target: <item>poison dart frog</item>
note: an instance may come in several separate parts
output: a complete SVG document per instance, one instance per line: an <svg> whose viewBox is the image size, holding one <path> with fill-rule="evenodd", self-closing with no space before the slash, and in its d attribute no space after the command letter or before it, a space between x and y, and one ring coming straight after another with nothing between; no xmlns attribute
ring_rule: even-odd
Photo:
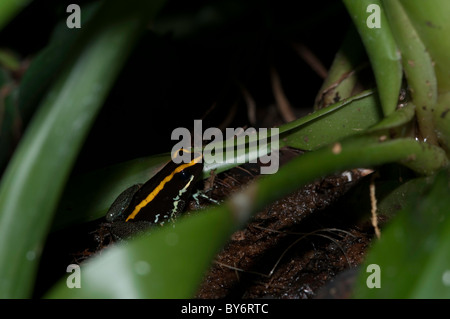
<svg viewBox="0 0 450 319"><path fill-rule="evenodd" d="M191 152L181 148L173 157L177 156L182 152L187 152L191 154L190 162L177 164L172 160L167 163L163 168L144 184L133 185L121 193L113 203L106 214L106 219L111 225L111 233L115 239L124 239L142 231L153 225L163 225L169 222L173 222L176 218L183 210L187 200L191 194L195 184L201 178L203 170L203 158L201 153Z"/></svg>

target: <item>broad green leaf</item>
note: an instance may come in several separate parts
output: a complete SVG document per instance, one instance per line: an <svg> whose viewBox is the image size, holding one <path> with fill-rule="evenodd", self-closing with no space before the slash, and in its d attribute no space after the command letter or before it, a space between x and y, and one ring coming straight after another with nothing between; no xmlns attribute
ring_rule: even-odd
<svg viewBox="0 0 450 319"><path fill-rule="evenodd" d="M449 212L450 200L450 176L449 172L444 170L439 173L427 186L427 190L409 203L385 229L369 254L360 274L354 296L356 298L450 298L450 283L449 279L450 259L450 216ZM380 288L369 288L366 283L371 273L366 272L367 265L375 264L380 267Z"/></svg>
<svg viewBox="0 0 450 319"><path fill-rule="evenodd" d="M38 262L44 241L65 182L84 139L96 115L138 35L142 31L150 17L154 16L163 1L155 2L128 1L125 5L122 1L107 1L90 23L81 29L83 33L58 77L42 102L6 171L0 185L0 270L0 298L24 298L30 295Z"/></svg>
<svg viewBox="0 0 450 319"><path fill-rule="evenodd" d="M361 37L369 57L376 81L384 116L391 114L396 108L402 77L402 67L396 44L393 36L380 0L344 0L344 3ZM372 26L370 22L376 22L377 19L381 24L378 26Z"/></svg>
<svg viewBox="0 0 450 319"><path fill-rule="evenodd" d="M175 225L161 228L127 242L108 248L99 256L81 265L81 289L72 289L68 288L64 279L57 283L54 287L45 297L50 298L185 298L193 296L199 283L214 257L235 228L236 223L229 211L223 207L217 207L204 213L182 218Z"/></svg>

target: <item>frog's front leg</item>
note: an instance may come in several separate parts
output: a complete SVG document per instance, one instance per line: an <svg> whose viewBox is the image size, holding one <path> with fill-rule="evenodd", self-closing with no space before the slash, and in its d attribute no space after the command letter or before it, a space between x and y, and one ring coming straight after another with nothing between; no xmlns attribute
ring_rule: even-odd
<svg viewBox="0 0 450 319"><path fill-rule="evenodd" d="M197 190L192 196L195 201L197 205L197 207L198 207L202 206L200 204L199 197L201 197L205 199L214 204L218 205L221 203L205 194L210 190L203 191L205 190Z"/></svg>
<svg viewBox="0 0 450 319"><path fill-rule="evenodd" d="M111 234L115 242L116 241L120 241L128 239L138 234L141 234L148 230L153 224L147 221L143 221L127 222L123 220L119 220L111 224Z"/></svg>
<svg viewBox="0 0 450 319"><path fill-rule="evenodd" d="M111 223L125 219L124 212L129 206L134 195L139 189L143 184L135 184L124 191L118 196L109 209L106 215L106 220Z"/></svg>

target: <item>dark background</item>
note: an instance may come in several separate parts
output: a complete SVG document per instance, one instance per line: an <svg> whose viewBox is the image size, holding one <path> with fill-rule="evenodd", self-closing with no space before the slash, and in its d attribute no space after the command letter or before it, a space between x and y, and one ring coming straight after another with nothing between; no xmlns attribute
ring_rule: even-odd
<svg viewBox="0 0 450 319"><path fill-rule="evenodd" d="M258 109L258 120L255 126L263 126L277 115L267 111L274 103L270 79L270 66L274 66L280 75L284 90L293 108L299 112L311 112L316 95L323 81L293 49L291 43L302 43L315 53L325 66L329 67L349 25L349 18L341 2L333 0L323 1L189 1L178 0L167 2L154 23L140 40L117 80L88 137L75 167L74 174L135 158L169 151L175 142L170 139L171 131L178 127L192 128L194 119L204 118L203 128L214 126L218 127L235 106L236 113L229 127L236 127L248 125L247 111L240 87L244 87L252 95ZM12 49L22 58L31 58L47 45L56 22L67 19L66 6L74 1L35 1L15 18L0 34L0 46ZM77 1L83 13L83 7L90 1Z"/></svg>

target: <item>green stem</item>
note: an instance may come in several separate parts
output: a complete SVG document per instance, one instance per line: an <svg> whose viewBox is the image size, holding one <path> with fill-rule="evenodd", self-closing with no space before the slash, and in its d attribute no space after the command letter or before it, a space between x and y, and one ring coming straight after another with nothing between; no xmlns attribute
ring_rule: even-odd
<svg viewBox="0 0 450 319"><path fill-rule="evenodd" d="M262 179L258 186L255 198L255 210L259 210L266 205L292 192L302 185L321 177L341 171L358 167L373 167L387 163L398 162L412 169L418 173L426 175L432 174L442 167L448 166L448 160L444 151L440 148L427 143L422 143L410 138L389 139L379 135L369 135L349 138L340 143L328 146L313 152L305 154L290 162L281 168L278 173ZM256 192L252 189L251 193Z"/></svg>
<svg viewBox="0 0 450 319"><path fill-rule="evenodd" d="M402 63L411 93L413 102L417 106L416 111L419 127L423 140L433 144L437 146L437 138L434 130L433 115L437 98L437 83L433 63L425 47L405 11L398 1L383 1L388 18L391 27L402 56Z"/></svg>
<svg viewBox="0 0 450 319"><path fill-rule="evenodd" d="M369 57L376 81L382 107L384 115L387 116L392 113L396 109L402 78L402 68L396 44L386 17L382 9L380 0L343 0L344 3L360 35ZM376 5L380 10L373 13L375 18L380 20L380 27L369 28L368 21L371 13L367 11L368 7Z"/></svg>

